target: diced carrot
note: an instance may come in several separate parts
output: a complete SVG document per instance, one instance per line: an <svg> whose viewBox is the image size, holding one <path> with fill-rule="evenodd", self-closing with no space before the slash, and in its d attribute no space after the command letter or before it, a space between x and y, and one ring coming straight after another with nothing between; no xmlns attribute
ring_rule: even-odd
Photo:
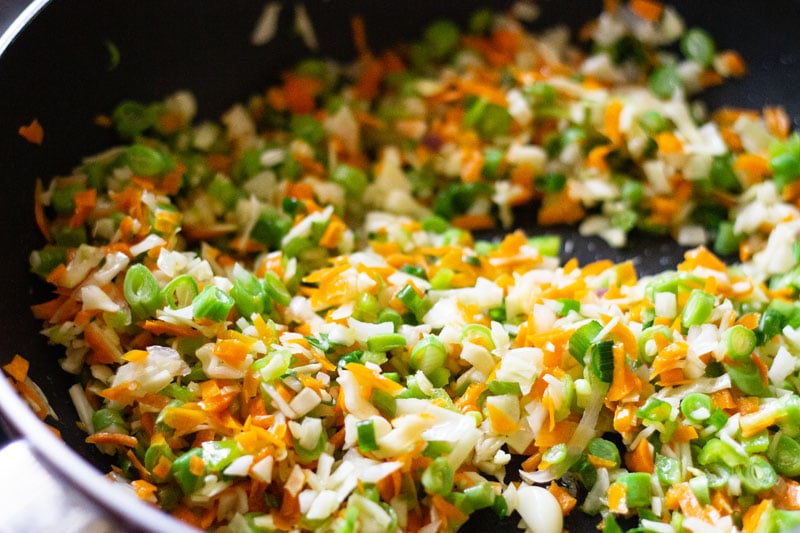
<svg viewBox="0 0 800 533"><path fill-rule="evenodd" d="M656 135L655 139L659 152L666 154L675 154L682 153L683 149L683 144L679 138L674 133L668 132L663 132Z"/></svg>
<svg viewBox="0 0 800 533"><path fill-rule="evenodd" d="M519 429L519 425L516 420L512 419L506 412L493 404L488 404L486 407L492 427L492 431L500 435L506 435L513 433Z"/></svg>
<svg viewBox="0 0 800 533"><path fill-rule="evenodd" d="M147 481L139 479L131 482L131 486L135 489L136 495L141 499L146 501L150 501L155 503L155 494L158 488L153 484Z"/></svg>
<svg viewBox="0 0 800 533"><path fill-rule="evenodd" d="M763 111L764 119L768 129L772 134L780 139L786 139L791 131L791 120L783 107L765 107Z"/></svg>
<svg viewBox="0 0 800 533"><path fill-rule="evenodd" d="M556 422L551 430L545 424L541 429L535 440L535 446L542 448L549 448L556 445L568 442L574 433L578 423L569 418Z"/></svg>
<svg viewBox="0 0 800 533"><path fill-rule="evenodd" d="M743 533L755 533L758 529L760 524L764 521L764 517L774 509L772 499L763 499L758 505L754 505L747 509L742 518L743 528Z"/></svg>
<svg viewBox="0 0 800 533"><path fill-rule="evenodd" d="M229 365L233 367L239 367L246 357L249 351L249 346L243 342L237 339L218 339L214 345L213 349L213 353Z"/></svg>
<svg viewBox="0 0 800 533"><path fill-rule="evenodd" d="M604 0L604 11L611 14L615 13L619 7L620 3L620 0Z"/></svg>
<svg viewBox="0 0 800 533"><path fill-rule="evenodd" d="M712 401L713 408L719 408L725 410L736 409L736 402L731 393L731 389L721 389L723 390L716 391L710 394Z"/></svg>
<svg viewBox="0 0 800 533"><path fill-rule="evenodd" d="M574 199L565 189L558 193L545 196L542 205L537 214L537 222L542 225L567 224L574 223L582 219L585 215L585 211L579 200Z"/></svg>
<svg viewBox="0 0 800 533"><path fill-rule="evenodd" d="M300 182L296 183L291 183L287 185L286 197L302 200L309 199L309 200L314 198L314 191L313 186L305 182Z"/></svg>
<svg viewBox="0 0 800 533"><path fill-rule="evenodd" d="M628 507L626 502L627 490L625 485L618 482L614 482L609 487L607 491L608 505L610 511L617 514L624 514L628 512Z"/></svg>
<svg viewBox="0 0 800 533"><path fill-rule="evenodd" d="M724 79L720 74L713 70L708 69L700 73L699 80L701 86L705 88L719 85L723 83Z"/></svg>
<svg viewBox="0 0 800 533"><path fill-rule="evenodd" d="M198 476L202 475L205 470L205 463L201 457L196 455L192 455L190 459L189 470L193 475Z"/></svg>
<svg viewBox="0 0 800 533"><path fill-rule="evenodd" d="M586 165L599 171L604 172L609 169L606 157L613 149L613 145L600 145L602 146L597 146L590 151L586 158Z"/></svg>
<svg viewBox="0 0 800 533"><path fill-rule="evenodd" d="M182 115L176 112L164 112L158 118L158 128L164 133L173 133L179 130L184 125L184 119Z"/></svg>
<svg viewBox="0 0 800 533"><path fill-rule="evenodd" d="M564 516L566 516L575 506L578 500L570 494L565 488L559 485L553 480L547 489L557 500Z"/></svg>
<svg viewBox="0 0 800 533"><path fill-rule="evenodd" d="M542 459L542 453L536 453L531 455L521 463L521 470L528 472L532 472L536 470L540 464Z"/></svg>
<svg viewBox="0 0 800 533"><path fill-rule="evenodd" d="M332 217L323 234L319 242L320 245L330 249L336 248L339 244L347 228L344 222L339 217Z"/></svg>
<svg viewBox="0 0 800 533"><path fill-rule="evenodd" d="M365 66L361 74L353 88L354 93L357 98L368 100L373 100L379 93L381 82L385 73L382 63L378 60L370 59Z"/></svg>
<svg viewBox="0 0 800 533"><path fill-rule="evenodd" d="M719 61L724 70L723 74L727 76L737 77L741 77L745 75L747 71L746 63L738 52L731 50L727 50L718 54Z"/></svg>
<svg viewBox="0 0 800 533"><path fill-rule="evenodd" d="M216 172L221 172L227 174L229 173L232 165L232 158L228 155L216 153L211 153L206 156L206 163L209 169Z"/></svg>
<svg viewBox="0 0 800 533"><path fill-rule="evenodd" d="M698 438L698 434L696 429L692 426L680 424L676 429L673 435L674 441L683 443L690 442Z"/></svg>
<svg viewBox="0 0 800 533"><path fill-rule="evenodd" d="M761 182L772 174L771 168L767 159L759 155L749 153L745 153L737 156L734 161L733 166L734 170L743 174L749 185Z"/></svg>
<svg viewBox="0 0 800 533"><path fill-rule="evenodd" d="M495 49L508 56L511 57L519 50L522 40L522 36L520 32L513 29L500 28L495 30L492 34L491 39Z"/></svg>
<svg viewBox="0 0 800 533"><path fill-rule="evenodd" d="M664 8L663 4L654 0L630 0L629 5L630 10L646 21L655 22L659 20L663 12Z"/></svg>
<svg viewBox="0 0 800 533"><path fill-rule="evenodd" d="M316 95L322 87L321 81L315 77L290 75L284 79L284 96L286 104L290 111L296 114L308 114L315 110L315 99Z"/></svg>
<svg viewBox="0 0 800 533"><path fill-rule="evenodd" d="M652 446L646 439L642 439L635 449L633 451L626 454L626 464L630 470L636 472L653 473L654 469L654 462Z"/></svg>
<svg viewBox="0 0 800 533"><path fill-rule="evenodd" d="M11 362L3 366L3 370L9 375L19 382L23 382L26 380L30 364L29 364L28 360L17 354L13 358Z"/></svg>
<svg viewBox="0 0 800 533"><path fill-rule="evenodd" d="M699 247L685 253L683 262L678 265L678 270L683 271L692 271L699 267L714 270L720 272L725 272L728 266L705 247Z"/></svg>
<svg viewBox="0 0 800 533"><path fill-rule="evenodd" d="M791 479L780 476L777 481L772 491L775 506L780 509L791 510L800 510L800 483Z"/></svg>
<svg viewBox="0 0 800 533"><path fill-rule="evenodd" d="M613 145L618 146L622 141L622 135L620 129L620 116L623 109L623 104L619 100L613 99L607 106L604 112L604 133L611 141Z"/></svg>
<svg viewBox="0 0 800 533"><path fill-rule="evenodd" d="M451 221L452 225L455 227L466 230L480 230L491 229L496 225L491 215L485 214L464 214L453 217Z"/></svg>
<svg viewBox="0 0 800 533"><path fill-rule="evenodd" d="M39 122L35 117L29 125L20 126L18 132L25 140L33 144L42 145L44 134L43 128Z"/></svg>

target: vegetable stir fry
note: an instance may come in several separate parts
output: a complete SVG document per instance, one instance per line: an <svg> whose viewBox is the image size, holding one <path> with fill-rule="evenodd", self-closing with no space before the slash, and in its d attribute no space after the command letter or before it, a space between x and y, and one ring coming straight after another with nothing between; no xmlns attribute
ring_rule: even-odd
<svg viewBox="0 0 800 533"><path fill-rule="evenodd" d="M644 531L782 531L800 522L800 361L800 248L800 141L783 110L720 109L709 116L690 95L746 71L738 53L720 49L703 29L685 27L677 12L652 0L632 0L625 5L614 2L579 34L587 46L573 47L565 28L532 35L520 20L536 14L530 4L506 14L477 11L464 29L445 19L427 26L419 41L380 53L370 50L362 21L352 22L359 57L351 66L310 58L283 75L282 82L230 109L219 122L194 122L195 101L183 91L157 103L122 102L108 118L124 144L87 159L69 175L37 187L35 217L48 244L31 255L31 269L55 287L54 298L32 308L50 342L64 346L63 369L80 377L71 392L90 443L119 460L111 476L183 521L218 531L454 531L479 509L504 517L518 512L529 531L561 531L564 515L581 511L596 516L609 533L636 524ZM478 240L470 231L513 226L514 207L525 205L542 225L568 223L621 247L632 230L668 234L694 248L674 270L640 280L631 263L559 261L559 240L512 231L497 241ZM46 410L20 357L5 368L44 416ZM728 267L705 244L719 254L739 253L742 264Z"/></svg>

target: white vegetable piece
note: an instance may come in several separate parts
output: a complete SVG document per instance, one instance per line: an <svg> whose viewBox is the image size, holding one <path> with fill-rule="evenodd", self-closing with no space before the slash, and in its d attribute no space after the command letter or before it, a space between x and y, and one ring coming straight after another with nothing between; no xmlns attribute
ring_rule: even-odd
<svg viewBox="0 0 800 533"><path fill-rule="evenodd" d="M522 518L527 530L533 533L560 533L563 528L563 519L561 509L555 497L546 489L537 486L523 485L517 489L517 510Z"/></svg>

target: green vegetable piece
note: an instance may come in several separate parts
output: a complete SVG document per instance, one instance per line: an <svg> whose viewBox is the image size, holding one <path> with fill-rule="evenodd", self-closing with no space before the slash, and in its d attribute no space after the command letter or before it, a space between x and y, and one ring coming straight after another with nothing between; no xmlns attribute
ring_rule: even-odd
<svg viewBox="0 0 800 533"><path fill-rule="evenodd" d="M202 475L195 475L192 471L192 457L197 457L202 459L202 448L194 448L179 456L172 464L171 472L184 494L190 495L203 486L206 470L204 462Z"/></svg>
<svg viewBox="0 0 800 533"><path fill-rule="evenodd" d="M506 108L482 98L478 98L467 110L464 116L464 123L466 127L473 128L483 140L491 140L509 133L513 120L510 114Z"/></svg>
<svg viewBox="0 0 800 533"><path fill-rule="evenodd" d="M650 474L639 472L633 473L625 473L621 474L617 477L617 481L626 487L626 502L629 508L645 507L649 506L651 502Z"/></svg>
<svg viewBox="0 0 800 533"><path fill-rule="evenodd" d="M652 136L666 131L670 129L669 123L663 115L657 111L653 110L649 110L640 115L637 122L645 133Z"/></svg>
<svg viewBox="0 0 800 533"><path fill-rule="evenodd" d="M728 357L735 361L745 360L749 360L756 346L757 341L756 334L742 325L735 325L723 332L722 341L726 348Z"/></svg>
<svg viewBox="0 0 800 533"><path fill-rule="evenodd" d="M584 359L595 338L602 330L602 326L599 322L592 320L577 329L572 335L569 340L568 348L569 352L579 363L584 364Z"/></svg>
<svg viewBox="0 0 800 533"><path fill-rule="evenodd" d="M590 360L590 366L593 373L600 381L607 383L612 383L614 366L613 349L614 340L606 340L594 344L592 348Z"/></svg>
<svg viewBox="0 0 800 533"><path fill-rule="evenodd" d="M687 420L693 423L702 423L710 417L713 405L710 395L702 393L690 393L681 401L680 408L681 412Z"/></svg>
<svg viewBox="0 0 800 533"><path fill-rule="evenodd" d="M208 319L217 322L221 322L226 320L236 302L230 296L216 286L207 285L192 302L193 316L200 319Z"/></svg>
<svg viewBox="0 0 800 533"><path fill-rule="evenodd" d="M670 98L677 89L682 86L682 83L676 67L672 65L663 65L656 68L651 75L648 81L648 85L651 91L658 97L664 99Z"/></svg>
<svg viewBox="0 0 800 533"><path fill-rule="evenodd" d="M95 432L101 432L108 431L127 434L129 433L128 425L125 421L120 411L116 409L106 408L102 408L92 413L92 424L94 427Z"/></svg>
<svg viewBox="0 0 800 533"><path fill-rule="evenodd" d="M716 46L711 36L705 30L698 28L692 28L685 32L680 42L680 47L681 51L685 57L705 67L711 66L716 53Z"/></svg>
<svg viewBox="0 0 800 533"><path fill-rule="evenodd" d="M613 442L602 438L594 438L589 443L587 447L587 453L598 458L614 464L613 468L617 467L621 464L621 460L618 448Z"/></svg>
<svg viewBox="0 0 800 533"><path fill-rule="evenodd" d="M773 488L777 480L776 472L767 460L760 456L750 456L747 461L746 464L738 469L739 474L744 488L755 494Z"/></svg>
<svg viewBox="0 0 800 533"><path fill-rule="evenodd" d="M694 289L690 295L689 299L683 309L682 314L682 324L687 327L704 324L708 319L713 311L715 304L715 297L712 295L700 289Z"/></svg>
<svg viewBox="0 0 800 533"><path fill-rule="evenodd" d="M454 480L454 473L446 458L442 457L438 457L432 461L430 465L423 471L421 478L421 482L427 493L431 494L435 494L446 497L452 492Z"/></svg>
<svg viewBox="0 0 800 533"><path fill-rule="evenodd" d="M264 312L266 301L266 296L263 284L256 276L236 263L234 266L232 274L233 278L233 286L230 291L230 295L233 299L237 310L242 317L250 319L253 314L260 314Z"/></svg>
<svg viewBox="0 0 800 533"><path fill-rule="evenodd" d="M125 138L134 138L155 125L157 121L157 113L154 107L145 105L134 101L128 100L121 103L115 108L112 114L112 119L119 134Z"/></svg>
<svg viewBox="0 0 800 533"><path fill-rule="evenodd" d="M426 29L423 36L424 42L430 55L433 59L438 61L447 59L458 47L460 40L460 32L458 26L450 20L439 20L430 24Z"/></svg>
<svg viewBox="0 0 800 533"><path fill-rule="evenodd" d="M379 447L376 440L374 421L370 419L371 420L363 420L356 423L358 442L359 449L364 452L376 451Z"/></svg>
<svg viewBox="0 0 800 533"><path fill-rule="evenodd" d="M162 290L162 295L168 306L172 309L178 309L190 305L194 299L198 294L198 286L194 279L189 274L183 274L170 281Z"/></svg>
<svg viewBox="0 0 800 533"><path fill-rule="evenodd" d="M337 166L332 173L330 179L335 183L339 184L344 189L347 198L357 200L361 198L368 185L369 181L365 172L358 168L343 164Z"/></svg>
<svg viewBox="0 0 800 533"><path fill-rule="evenodd" d="M487 482L482 482L464 489L465 500L469 510L473 511L493 506L496 496L493 487Z"/></svg>
<svg viewBox="0 0 800 533"><path fill-rule="evenodd" d="M445 345L435 336L430 335L425 337L416 343L411 353L409 361L409 366L414 370L420 370L427 376L431 375L437 369L443 366L446 360L447 352Z"/></svg>
<svg viewBox="0 0 800 533"><path fill-rule="evenodd" d="M367 346L370 351L381 352L387 352L393 349L405 346L407 341L404 335L396 333L392 333L388 334L376 335L368 339Z"/></svg>
<svg viewBox="0 0 800 533"><path fill-rule="evenodd" d="M146 176L154 176L162 173L168 169L168 164L161 152L143 144L134 144L126 149L124 156L131 170L135 175Z"/></svg>
<svg viewBox="0 0 800 533"><path fill-rule="evenodd" d="M681 474L680 463L677 459L659 454L656 454L655 463L655 472L661 484L666 487L669 487L681 482Z"/></svg>
<svg viewBox="0 0 800 533"><path fill-rule="evenodd" d="M777 442L773 444L768 454L768 456L776 472L781 475L789 477L793 477L800 476L800 443L786 435L782 434L777 437Z"/></svg>
<svg viewBox="0 0 800 533"><path fill-rule="evenodd" d="M129 268L125 275L123 287L124 296L130 307L134 321L138 321L152 316L156 309L160 308L163 304L163 299L158 281L149 269L142 264L136 264Z"/></svg>

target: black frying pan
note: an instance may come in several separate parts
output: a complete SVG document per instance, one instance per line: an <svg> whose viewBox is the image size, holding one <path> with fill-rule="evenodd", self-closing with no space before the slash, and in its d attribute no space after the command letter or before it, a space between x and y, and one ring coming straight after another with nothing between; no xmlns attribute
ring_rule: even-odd
<svg viewBox="0 0 800 533"><path fill-rule="evenodd" d="M20 352L32 362L30 375L46 392L60 420L52 424L63 434L63 445L25 409L4 381L0 379L0 416L10 434L24 439L14 447L33 454L45 473L55 474L63 488L57 494L77 494L76 501L85 506L94 505L111 516L118 529L173 531L181 526L169 517L112 488L99 475L109 467L106 457L84 442L85 435L76 427L77 418L66 391L74 380L58 367L59 350L48 346L38 332L40 326L30 315L29 306L45 299L47 289L28 272L27 255L42 244L33 219L33 185L35 178L67 173L82 157L114 144L111 131L92 125L96 114L109 111L124 97L150 102L179 89L190 89L197 95L201 116L215 118L230 104L266 87L281 71L309 53L299 38L286 29L268 46L253 47L248 38L266 1L222 0L114 0L38 1L24 14L31 19L21 32L0 38L0 178L4 192L0 197L2 312L0 322L0 366ZM791 0L755 2L740 0L675 0L689 25L708 29L721 47L739 49L751 67L749 76L709 91L704 97L712 108L722 104L759 108L765 105L785 105L796 126L800 121L800 33L800 2ZM508 3L473 0L344 0L306 2L323 54L344 60L353 55L348 22L352 13L363 13L370 45L377 49L415 35L427 20L443 16L463 20L479 5ZM596 238L581 238L570 228L557 228L581 263L600 258L633 258L641 273L654 273L674 266L685 251L670 241L635 234L627 248L613 251ZM576 28L598 13L602 2L591 0L542 0L543 15L533 26L539 29L560 21ZM31 145L17 135L17 128L37 117L46 130L42 146ZM513 529L517 519L500 523L490 514L475 517L464 529ZM9 475L19 475L21 464L6 449L0 455L0 483L7 483ZM110 70L107 42L115 43L121 54L119 65ZM565 525L574 531L589 529L587 518L579 515ZM552 231L533 227L523 213L521 225L534 234ZM10 510L17 504L3 500L0 509ZM4 511L0 510L0 531L4 530Z"/></svg>

